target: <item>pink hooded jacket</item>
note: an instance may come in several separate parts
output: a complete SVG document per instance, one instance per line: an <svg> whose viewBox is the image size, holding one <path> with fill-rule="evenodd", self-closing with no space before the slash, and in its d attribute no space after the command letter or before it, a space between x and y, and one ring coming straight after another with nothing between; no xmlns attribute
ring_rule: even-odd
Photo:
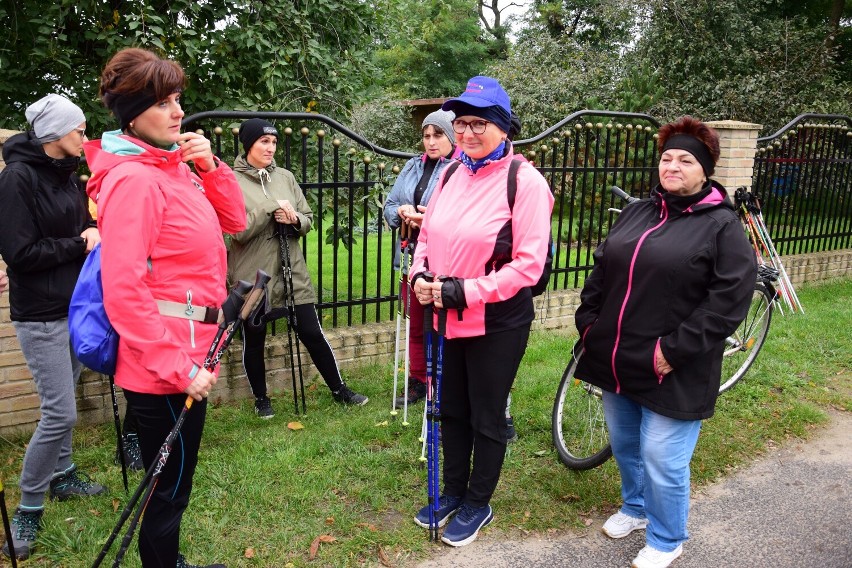
<svg viewBox="0 0 852 568"><path fill-rule="evenodd" d="M134 138L109 132L100 140L88 142L84 150L93 175L87 186L88 195L98 204L98 224L102 239L102 279L106 312L120 337L115 383L121 387L136 392L154 394L177 394L186 389L201 366L217 329L216 325L160 315L155 300L159 299L190 304L195 307L219 307L226 298L226 251L222 234L239 232L245 228L246 222L242 193L231 169L217 160L217 169L196 175L181 161L180 150L168 151L150 146Z"/></svg>
<svg viewBox="0 0 852 568"><path fill-rule="evenodd" d="M517 173L517 191L514 208L510 210L507 193L509 166L515 157L511 148L504 157L484 166L475 173L461 165L447 182L443 178L429 202L410 273L416 275L428 269L438 276L449 276L463 279L463 290L467 307L463 310L461 321L456 309L447 309L446 338L478 336L530 324L534 316L532 297L527 287L534 285L541 275L549 244L550 217L554 199L544 178L533 166L524 160ZM507 228L511 221L511 249L509 249Z"/></svg>

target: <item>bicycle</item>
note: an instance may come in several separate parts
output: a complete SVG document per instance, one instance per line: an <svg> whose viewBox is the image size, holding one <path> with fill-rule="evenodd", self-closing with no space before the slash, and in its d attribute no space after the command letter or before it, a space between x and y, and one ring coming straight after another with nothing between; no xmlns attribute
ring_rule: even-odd
<svg viewBox="0 0 852 568"><path fill-rule="evenodd" d="M556 393L552 414L552 438L561 462L570 469L585 470L594 468L606 462L612 455L603 409L601 389L574 377L583 349L579 340L573 347L570 361L566 367ZM769 266L759 266L758 276L748 314L736 331L725 340L719 394L729 390L740 381L756 359L766 340L778 294L774 284L778 277L778 270ZM623 192L620 188L613 186L611 192L628 203L639 200Z"/></svg>

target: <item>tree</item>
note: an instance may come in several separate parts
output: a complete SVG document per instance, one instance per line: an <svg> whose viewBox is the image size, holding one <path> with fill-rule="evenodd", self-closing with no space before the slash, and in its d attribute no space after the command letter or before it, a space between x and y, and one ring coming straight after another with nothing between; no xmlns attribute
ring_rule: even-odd
<svg viewBox="0 0 852 568"><path fill-rule="evenodd" d="M388 32L386 43L376 54L376 63L383 73L380 83L387 93L403 98L431 98L457 95L461 92L469 78L482 72L493 40L486 39L478 24L478 16L470 0L402 0L395 4L395 11L387 20L394 25Z"/></svg>
<svg viewBox="0 0 852 568"><path fill-rule="evenodd" d="M96 98L99 73L110 56L123 47L138 46L152 49L175 59L183 66L191 83L183 99L188 112L222 108L262 108L272 110L314 110L337 116L344 114L370 82L370 60L367 55L377 16L370 6L359 0L324 0L320 3L294 0L76 0L4 0L0 7L0 25L7 32L0 42L0 65L4 79L0 86L0 106L17 111L0 119L0 125L23 127L23 107L47 93L56 92L68 94L84 109L95 133L113 124Z"/></svg>
<svg viewBox="0 0 852 568"><path fill-rule="evenodd" d="M628 0L532 0L530 29L546 32L556 40L569 38L579 43L603 49L621 49L632 41L632 33L637 15L636 2Z"/></svg>
<svg viewBox="0 0 852 568"><path fill-rule="evenodd" d="M849 113L852 109L852 85L835 48L824 41L829 34L828 19L820 26L804 15L785 12L783 5L775 0L697 0L693 2L677 2L670 0L650 0L647 4L649 15L636 51L629 55L626 64L643 67L659 73L666 96L653 110L667 119L686 113L709 119L735 119L763 124L768 131L775 130L801 112L830 112Z"/></svg>

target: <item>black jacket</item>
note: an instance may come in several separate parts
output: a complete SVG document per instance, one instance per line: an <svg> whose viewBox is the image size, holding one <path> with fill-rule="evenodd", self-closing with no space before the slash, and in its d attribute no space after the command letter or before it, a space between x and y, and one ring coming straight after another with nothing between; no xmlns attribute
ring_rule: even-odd
<svg viewBox="0 0 852 568"><path fill-rule="evenodd" d="M650 198L626 206L606 239L595 252L595 266L583 288L575 321L585 349L576 376L611 392L617 392L661 415L684 420L705 419L713 414L719 386L724 339L735 330L747 313L756 280L756 259L724 188L712 181L694 196L680 197L655 187ZM654 366L654 353L657 343L674 371L661 377Z"/></svg>
<svg viewBox="0 0 852 568"><path fill-rule="evenodd" d="M41 144L31 131L10 137L2 148L6 167L0 174L0 254L8 266L11 316L12 321L52 321L67 317L70 298L85 257L86 244L80 235L87 228L96 226L88 212L85 194L80 191L74 173L79 163L78 158L54 159L46 155ZM38 189L33 196L33 170L36 175Z"/></svg>

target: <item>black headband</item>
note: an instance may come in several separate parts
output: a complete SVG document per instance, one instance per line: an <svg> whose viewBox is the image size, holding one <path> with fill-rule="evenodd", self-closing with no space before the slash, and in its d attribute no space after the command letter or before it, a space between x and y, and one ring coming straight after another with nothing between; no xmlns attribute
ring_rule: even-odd
<svg viewBox="0 0 852 568"><path fill-rule="evenodd" d="M158 102L153 86L149 85L144 89L135 93L123 94L111 93L112 97L109 107L119 122L121 130L126 130L132 120L153 105Z"/></svg>
<svg viewBox="0 0 852 568"><path fill-rule="evenodd" d="M706 176L709 177L714 173L715 164L712 158L708 147L701 141L695 137L687 134L676 134L667 139L662 151L664 152L670 149L679 149L687 151L694 156L702 167Z"/></svg>

